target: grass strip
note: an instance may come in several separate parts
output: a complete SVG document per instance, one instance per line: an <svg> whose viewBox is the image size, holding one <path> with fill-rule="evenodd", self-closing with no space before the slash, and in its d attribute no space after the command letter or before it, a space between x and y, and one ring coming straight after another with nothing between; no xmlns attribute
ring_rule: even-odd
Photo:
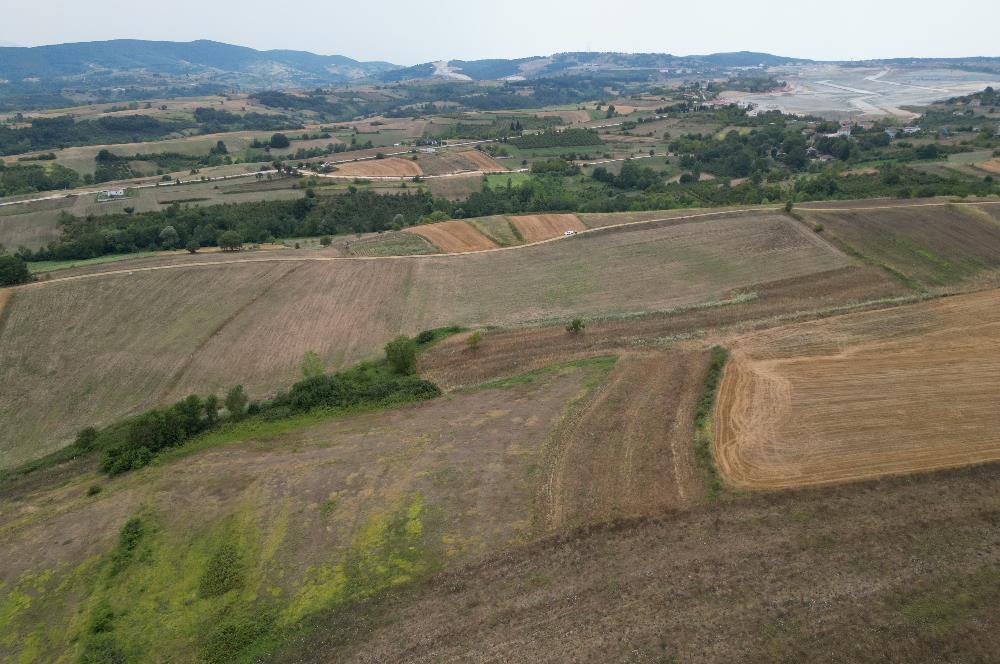
<svg viewBox="0 0 1000 664"><path fill-rule="evenodd" d="M728 358L728 351L720 346L713 346L710 352L710 362L696 406L694 424L696 458L704 473L709 497L715 499L723 488L722 479L715 465L711 451L713 424L712 412L723 370Z"/></svg>

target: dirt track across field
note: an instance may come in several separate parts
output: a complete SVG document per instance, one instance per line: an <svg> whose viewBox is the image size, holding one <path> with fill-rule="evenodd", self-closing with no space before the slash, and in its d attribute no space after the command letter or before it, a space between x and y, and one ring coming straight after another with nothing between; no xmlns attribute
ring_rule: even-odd
<svg viewBox="0 0 1000 664"><path fill-rule="evenodd" d="M888 474L915 472L1000 459L1000 290L991 290L874 312L866 312L768 330L736 339L720 390L716 411L715 459L731 485L769 489L855 480Z"/></svg>

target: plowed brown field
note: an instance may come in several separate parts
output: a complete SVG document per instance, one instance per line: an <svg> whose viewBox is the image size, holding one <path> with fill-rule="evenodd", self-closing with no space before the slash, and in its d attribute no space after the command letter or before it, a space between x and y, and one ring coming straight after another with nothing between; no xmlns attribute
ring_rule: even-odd
<svg viewBox="0 0 1000 664"><path fill-rule="evenodd" d="M544 214L542 215L510 216L510 220L517 228L526 242L535 242L563 235L566 230L581 231L587 228L575 214Z"/></svg>
<svg viewBox="0 0 1000 664"><path fill-rule="evenodd" d="M537 504L541 527L556 530L592 522L660 513L664 510L690 504L705 493L694 458L692 439L693 406L699 391L706 358L705 352L676 350L664 353L626 353L618 360L607 380L567 415L547 445L543 482Z"/></svg>
<svg viewBox="0 0 1000 664"><path fill-rule="evenodd" d="M484 171L505 171L507 169L488 155L476 150L465 151L459 154L479 170Z"/></svg>
<svg viewBox="0 0 1000 664"><path fill-rule="evenodd" d="M847 481L888 474L912 472L1000 459L1000 291L992 290L878 312L867 312L769 330L736 339L724 376L716 410L714 452L719 467L734 486L774 488Z"/></svg>
<svg viewBox="0 0 1000 664"><path fill-rule="evenodd" d="M335 175L365 177L410 177L423 175L422 169L416 162L406 159L389 157L384 159L375 159L346 163L338 165Z"/></svg>
<svg viewBox="0 0 1000 664"><path fill-rule="evenodd" d="M453 220L438 223L415 226L404 230L406 232L418 235L429 241L444 253L457 253L497 248L496 244L465 221Z"/></svg>

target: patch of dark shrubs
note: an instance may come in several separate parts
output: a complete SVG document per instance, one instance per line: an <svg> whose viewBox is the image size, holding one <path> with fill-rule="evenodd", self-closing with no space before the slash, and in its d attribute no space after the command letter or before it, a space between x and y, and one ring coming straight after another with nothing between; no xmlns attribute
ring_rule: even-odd
<svg viewBox="0 0 1000 664"><path fill-rule="evenodd" d="M394 373L385 361L363 363L343 372L310 377L294 384L288 392L280 392L271 400L252 402L244 409L245 397L240 386L231 390L225 401L226 409L220 412L219 400L214 395L203 400L194 394L169 407L150 410L99 431L92 428L81 430L74 447L81 453L102 449L101 470L111 476L117 475L146 466L162 451L178 446L200 434L215 429L221 424L251 416L266 420L276 420L318 409L339 409L367 406L379 407L432 398L441 394L440 389L432 383L414 376Z"/></svg>

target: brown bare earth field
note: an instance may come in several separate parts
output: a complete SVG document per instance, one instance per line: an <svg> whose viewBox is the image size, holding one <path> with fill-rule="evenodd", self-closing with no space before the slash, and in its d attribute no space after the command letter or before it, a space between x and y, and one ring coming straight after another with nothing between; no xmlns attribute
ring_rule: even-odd
<svg viewBox="0 0 1000 664"><path fill-rule="evenodd" d="M476 169L489 172L496 171L506 171L507 169L501 164L485 153L475 150L468 150L459 154L467 161L470 162Z"/></svg>
<svg viewBox="0 0 1000 664"><path fill-rule="evenodd" d="M425 238L444 253L458 253L472 251L478 251L495 248L497 245L467 222L460 220L448 221L411 227L404 230L404 232L415 234Z"/></svg>
<svg viewBox="0 0 1000 664"><path fill-rule="evenodd" d="M569 334L562 324L486 331L479 349L471 351L466 347L464 335L457 335L443 341L421 355L420 372L446 388L483 383L498 378L508 377L555 363L630 349L655 349L685 342L702 343L730 336L736 331L772 326L783 320L824 316L859 308L892 306L909 299L906 290L876 268L849 266L811 275L751 285L733 292L712 306L680 307L674 310L634 317L589 319L583 334Z"/></svg>
<svg viewBox="0 0 1000 664"><path fill-rule="evenodd" d="M886 474L914 472L1000 459L1000 410L996 409L1000 386L1000 291L991 290L876 312L866 312L757 332L734 340L717 404L714 452L719 468L734 486L774 488L855 480Z"/></svg>
<svg viewBox="0 0 1000 664"><path fill-rule="evenodd" d="M663 310L721 300L754 284L824 272L850 265L852 261L785 216L748 215L601 231L530 247L452 256L335 260L303 251L262 252L243 256L211 255L175 258L176 268L156 257L156 269L144 270L139 260L126 267L17 288L0 331L0 419L12 423L0 429L1 465L10 466L61 447L82 426L103 424L150 405L172 401L194 392L205 394L242 383L256 399L294 382L303 353L314 350L332 370L375 355L392 336L452 324L476 327L513 325L578 316L587 318Z"/></svg>
<svg viewBox="0 0 1000 664"><path fill-rule="evenodd" d="M383 159L370 159L362 161L338 164L335 175L365 177L410 177L424 175L423 171L417 163L408 159L393 157L387 157Z"/></svg>
<svg viewBox="0 0 1000 664"><path fill-rule="evenodd" d="M704 497L704 485L694 459L692 422L694 403L698 395L706 363L706 352L674 350L660 353L625 353L619 358L604 384L585 398L559 423L546 445L542 481L535 513L541 528L557 532L568 527L656 513L693 504Z"/></svg>
<svg viewBox="0 0 1000 664"><path fill-rule="evenodd" d="M566 230L581 231L587 228L575 214L543 214L539 215L509 216L510 221L517 227L526 242L536 242L563 235Z"/></svg>
<svg viewBox="0 0 1000 664"><path fill-rule="evenodd" d="M993 174L1000 174L1000 159L994 159L989 161L976 164L976 168L986 171Z"/></svg>

